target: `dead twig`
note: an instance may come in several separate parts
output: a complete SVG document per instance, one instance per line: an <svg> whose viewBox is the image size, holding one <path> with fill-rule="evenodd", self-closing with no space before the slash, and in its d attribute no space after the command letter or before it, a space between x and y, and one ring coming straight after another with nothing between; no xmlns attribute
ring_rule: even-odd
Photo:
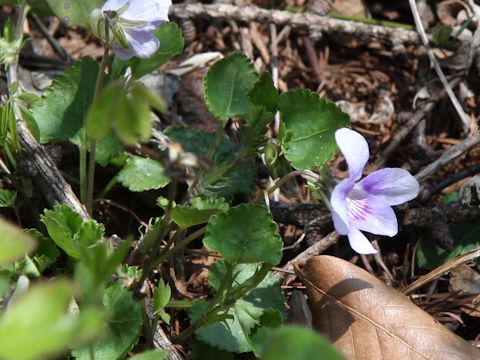
<svg viewBox="0 0 480 360"><path fill-rule="evenodd" d="M461 142L453 146L444 152L439 158L419 172L415 177L421 184L434 174L440 169L444 166L463 154L472 148L480 143L480 133L475 133L477 134L472 135L465 139ZM422 187L421 194L422 198L425 191Z"/></svg>
<svg viewBox="0 0 480 360"><path fill-rule="evenodd" d="M446 78L441 68L439 63L429 45L429 41L421 20L415 0L409 0L410 5L416 26L418 32L421 40L424 46L427 50L427 53L431 62L433 66L453 105L462 122L464 132L467 133L469 132L471 125L471 121L463 109Z"/></svg>
<svg viewBox="0 0 480 360"><path fill-rule="evenodd" d="M266 9L255 6L247 6L243 7L225 4L218 4L206 5L198 3L194 4L177 4L170 7L170 15L181 19L201 17L222 20L232 20L246 22L272 23L278 25L288 25L296 29L304 29L308 30L313 38L318 38L325 34L330 34L334 33L344 35L349 35L359 39L372 40L372 39L379 40L390 45L393 52L402 52L405 46L412 45L417 45L421 42L417 33L400 28L393 28L382 26L365 24L358 22L341 20L309 13L293 13L286 11Z"/></svg>
<svg viewBox="0 0 480 360"><path fill-rule="evenodd" d="M449 272L458 266L462 264L473 260L480 257L480 249L477 249L462 255L442 265L436 269L418 279L418 280L406 287L403 291L404 295L408 295L429 282Z"/></svg>
<svg viewBox="0 0 480 360"><path fill-rule="evenodd" d="M309 247L304 251L288 262L282 267L286 272L276 275L281 278L285 278L288 274L288 272L294 270L294 264L296 263L305 261L314 256L318 255L322 253L337 242L340 236L335 230L326 236Z"/></svg>

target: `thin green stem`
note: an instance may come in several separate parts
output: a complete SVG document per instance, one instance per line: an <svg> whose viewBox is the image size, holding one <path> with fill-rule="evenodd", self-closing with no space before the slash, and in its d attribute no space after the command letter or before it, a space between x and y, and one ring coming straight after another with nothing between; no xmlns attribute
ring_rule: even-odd
<svg viewBox="0 0 480 360"><path fill-rule="evenodd" d="M172 256L179 251L183 249L190 243L201 236L205 234L206 230L206 226L192 233L184 239L177 244L172 247L169 246L166 251L159 256L154 263L154 267L160 264L165 260Z"/></svg>
<svg viewBox="0 0 480 360"><path fill-rule="evenodd" d="M93 206L94 180L95 176L95 172L96 144L96 140L91 138L90 141L89 150L90 154L88 164L87 194L86 205L87 212L92 216ZM93 103L97 102L100 96L103 89L106 72L108 56L110 50L110 46L108 42L104 42L104 52L100 66L99 73L97 77L96 85L94 94ZM108 21L106 21L105 28L106 37L108 40L109 32Z"/></svg>
<svg viewBox="0 0 480 360"><path fill-rule="evenodd" d="M280 188L285 182L294 177L299 176L309 177L318 182L319 178L320 177L316 174L310 171L292 171L281 178L274 183L276 184L272 185L268 190L267 188L267 193L269 194L273 193L276 189Z"/></svg>
<svg viewBox="0 0 480 360"><path fill-rule="evenodd" d="M84 139L81 142L79 149L79 161L80 183L80 200L82 204L86 204L87 200L87 189L88 184L87 177L87 151L85 137L86 139L86 134L83 135ZM87 212L90 214L90 211Z"/></svg>

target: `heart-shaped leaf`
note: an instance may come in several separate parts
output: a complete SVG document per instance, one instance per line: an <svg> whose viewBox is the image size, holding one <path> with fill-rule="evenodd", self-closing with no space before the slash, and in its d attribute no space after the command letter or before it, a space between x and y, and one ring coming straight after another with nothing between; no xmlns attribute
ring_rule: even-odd
<svg viewBox="0 0 480 360"><path fill-rule="evenodd" d="M333 103L322 98L316 93L309 90L301 89L296 89L286 92L280 96L280 110L283 128L282 146L288 160L290 160L295 168L300 169L307 169L325 164L337 151L337 147L334 136L335 131L340 128L348 126L349 122L349 117L344 113Z"/></svg>
<svg viewBox="0 0 480 360"><path fill-rule="evenodd" d="M249 263L264 262L270 264L275 265L280 261L282 254L282 241L276 230L276 226L272 219L271 215L265 207L252 204L242 204L223 213L218 214L212 217L209 221L206 234L203 241L206 246L218 252L228 261L234 263Z"/></svg>

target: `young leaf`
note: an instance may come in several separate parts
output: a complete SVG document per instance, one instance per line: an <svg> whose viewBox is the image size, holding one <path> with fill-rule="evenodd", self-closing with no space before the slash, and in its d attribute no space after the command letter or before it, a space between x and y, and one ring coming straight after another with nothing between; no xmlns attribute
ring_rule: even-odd
<svg viewBox="0 0 480 360"><path fill-rule="evenodd" d="M0 219L0 266L8 264L28 254L35 247L36 243L32 237L27 233L4 220Z"/></svg>
<svg viewBox="0 0 480 360"><path fill-rule="evenodd" d="M251 351L261 348L265 340L261 328L266 326L270 328L279 326L282 322L282 315L284 311L284 298L278 280L272 273L268 273L259 285L235 303L233 307L227 312L228 316L225 320L206 325L197 330L196 335L203 341L222 350L239 353ZM255 273L257 266L253 264L240 264L234 270L235 278L234 282L237 287L252 277ZM226 266L224 260L219 260L210 268L209 281L217 291L225 274ZM193 321L201 316L203 310L201 304L194 303L190 317Z"/></svg>
<svg viewBox="0 0 480 360"><path fill-rule="evenodd" d="M155 314L161 318L164 322L169 323L170 321L170 315L165 312L164 308L170 300L171 296L171 290L170 286L161 279L158 285L154 290L153 297L154 304L156 308Z"/></svg>
<svg viewBox="0 0 480 360"><path fill-rule="evenodd" d="M278 109L278 103L279 97L278 92L273 83L271 75L267 71L260 76L260 77L252 89L249 94L249 99L251 103L256 105L265 107L269 112L274 114Z"/></svg>
<svg viewBox="0 0 480 360"><path fill-rule="evenodd" d="M15 205L16 198L17 194L15 191L11 191L6 189L0 189L0 207L11 207Z"/></svg>
<svg viewBox="0 0 480 360"><path fill-rule="evenodd" d="M309 360L313 359L322 360L346 360L323 336L313 331L294 325L289 325L278 329L271 338L266 347L261 358L263 360Z"/></svg>
<svg viewBox="0 0 480 360"><path fill-rule="evenodd" d="M207 226L207 231L203 241L206 246L220 253L228 262L245 263L250 263L263 262L274 265L280 261L282 254L282 241L276 230L276 226L269 211L263 206L248 204L242 204L223 213L218 214L212 217Z"/></svg>
<svg viewBox="0 0 480 360"><path fill-rule="evenodd" d="M55 262L60 255L60 251L54 242L47 236L45 236L36 229L29 229L28 232L30 235L34 237L38 244L36 251L32 254L31 258L39 272L41 273L51 265Z"/></svg>
<svg viewBox="0 0 480 360"><path fill-rule="evenodd" d="M223 198L205 198L197 197L192 200L191 206L174 206L172 213L172 220L178 225L183 228L187 228L193 226L205 223L210 219L210 217L222 211L228 210L229 207Z"/></svg>
<svg viewBox="0 0 480 360"><path fill-rule="evenodd" d="M208 72L205 78L205 101L210 111L225 125L229 118L248 114L249 110L249 93L259 77L251 62L245 55L239 53L235 53L214 64Z"/></svg>
<svg viewBox="0 0 480 360"><path fill-rule="evenodd" d="M181 144L184 150L203 157L211 155L213 161L217 164L228 165L232 163L238 150L236 146L230 141L222 137L218 144L214 135L201 130L185 127L176 126L165 129L165 134L175 141ZM253 162L243 162L232 170L225 173L221 176L215 176L213 168L206 174L199 174L200 178L199 181L204 187L205 192L209 192L225 198L237 193L250 193L254 187L256 182L256 170Z"/></svg>
<svg viewBox="0 0 480 360"><path fill-rule="evenodd" d="M140 331L143 321L141 310L138 303L132 299L132 293L122 287L120 283L116 283L105 290L104 302L105 308L111 313L107 322L107 331L103 339L98 340L91 345L96 359L109 360L115 360L123 358L128 351L137 343ZM88 346L72 351L77 360L89 360L90 358Z"/></svg>
<svg viewBox="0 0 480 360"><path fill-rule="evenodd" d="M300 169L308 169L315 166L320 166L326 163L337 151L337 146L334 138L334 134L337 129L348 126L349 122L348 116L344 113L333 103L321 98L318 94L309 90L299 89L288 91L280 96L280 110L282 123L285 128L286 134L284 134L282 147L288 160L290 160L295 168Z"/></svg>
<svg viewBox="0 0 480 360"><path fill-rule="evenodd" d="M90 21L90 15L93 10L102 6L104 2L103 0L84 0L80 1L70 0L46 0L46 1L57 17L58 17L68 25L71 26L81 26L89 29Z"/></svg>
<svg viewBox="0 0 480 360"><path fill-rule="evenodd" d="M94 244L100 240L103 235L103 226L92 220L84 222L80 215L73 210L68 205L57 205L51 210L45 210L40 220L45 224L48 234L57 245L70 256L78 259L82 256L80 247L87 247Z"/></svg>
<svg viewBox="0 0 480 360"><path fill-rule="evenodd" d="M77 62L60 76L54 80L52 84L44 93L41 104L32 107L32 114L37 122L40 132L40 142L45 143L52 141L73 140L78 136L81 129L88 109L92 102L99 66L91 57L86 56ZM77 1L74 3L82 3Z"/></svg>
<svg viewBox="0 0 480 360"><path fill-rule="evenodd" d="M117 179L120 183L134 192L138 192L161 188L167 185L171 180L165 175L163 165L158 161L146 158L136 156L132 156L127 162L123 169L117 174Z"/></svg>
<svg viewBox="0 0 480 360"><path fill-rule="evenodd" d="M7 311L0 318L0 358L5 359L28 360L51 358L65 350L75 342L84 341L87 332L89 337L95 336L101 328L102 318L98 312L88 312L87 317L72 314L67 311L73 295L73 286L65 280L54 280L48 283L35 285L16 301L10 304Z"/></svg>

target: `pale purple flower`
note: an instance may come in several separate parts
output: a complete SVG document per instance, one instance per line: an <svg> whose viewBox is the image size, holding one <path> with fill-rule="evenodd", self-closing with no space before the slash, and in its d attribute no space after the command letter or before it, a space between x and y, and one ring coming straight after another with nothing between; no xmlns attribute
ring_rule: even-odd
<svg viewBox="0 0 480 360"><path fill-rule="evenodd" d="M415 178L406 170L399 168L385 168L374 172L360 181L364 167L369 158L369 151L367 142L359 133L347 128L343 128L336 131L335 136L336 141L347 163L349 171L349 177L343 180L335 186L330 199L335 230L342 235L347 235L352 249L361 254L369 254L376 253L376 251L361 230L378 235L395 236L398 231L398 226L396 216L391 206L398 205L415 198L419 191L419 185Z"/></svg>
<svg viewBox="0 0 480 360"><path fill-rule="evenodd" d="M112 45L114 51L118 57L124 60L128 59L134 56L141 58L147 58L151 56L158 50L160 43L153 33L155 29L168 20L168 10L172 0L107 0L101 9L97 9L92 12L91 19L92 31L103 40L105 36L105 19L109 20L109 37L108 41L113 41Z"/></svg>

